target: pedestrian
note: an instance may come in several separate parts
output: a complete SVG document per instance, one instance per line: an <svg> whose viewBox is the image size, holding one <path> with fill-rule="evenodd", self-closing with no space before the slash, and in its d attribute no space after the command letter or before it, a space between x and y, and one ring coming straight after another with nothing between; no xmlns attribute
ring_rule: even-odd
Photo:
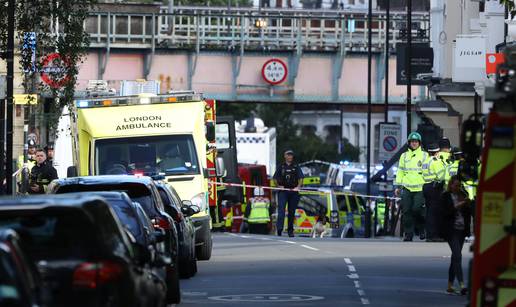
<svg viewBox="0 0 516 307"><path fill-rule="evenodd" d="M47 162L51 165L53 166L54 152L55 154L54 148L54 144L52 143L48 143L44 148L45 151L47 156Z"/></svg>
<svg viewBox="0 0 516 307"><path fill-rule="evenodd" d="M302 185L304 175L303 174L301 169L294 161L294 152L291 150L286 150L284 153L285 162L281 164L273 176L273 180L276 186L280 188L291 189L289 190L280 190L278 193L278 206L277 229L277 235L281 236L283 231L286 205L288 204L288 233L289 237L294 237L294 230L293 226L296 208L299 201L299 193L298 191Z"/></svg>
<svg viewBox="0 0 516 307"><path fill-rule="evenodd" d="M448 275L448 282L447 293L455 293L454 284L455 279L457 279L460 287L460 295L467 295L467 290L464 284L462 265L462 251L464 243L466 237L470 235L471 210L470 201L467 196L467 194L464 190L459 176L456 175L451 177L448 183L446 191L442 194L441 201L441 223L440 230L441 234L449 244L452 253Z"/></svg>
<svg viewBox="0 0 516 307"><path fill-rule="evenodd" d="M421 240L425 240L424 221L425 213L423 189L423 185L425 182L423 175L423 165L428 158L428 154L421 149L422 138L420 134L416 132L411 132L408 137L408 150L402 154L400 158L395 180L395 185L398 186L395 191L395 195L401 197L402 220L404 235L403 241L413 241L414 232L417 231Z"/></svg>
<svg viewBox="0 0 516 307"><path fill-rule="evenodd" d="M55 168L46 161L46 152L42 149L37 149L35 157L36 159L36 164L31 170L29 178L29 185L28 194L45 194L48 184L53 180L58 178L57 172Z"/></svg>
<svg viewBox="0 0 516 307"><path fill-rule="evenodd" d="M434 143L429 145L427 150L429 154L429 157L424 165L423 175L426 183L423 186L423 192L425 200L426 216L426 221L425 225L427 241L439 241L439 236L437 227L438 215L438 209L440 202L440 197L444 188L444 178L446 170L445 164L439 157L440 147Z"/></svg>

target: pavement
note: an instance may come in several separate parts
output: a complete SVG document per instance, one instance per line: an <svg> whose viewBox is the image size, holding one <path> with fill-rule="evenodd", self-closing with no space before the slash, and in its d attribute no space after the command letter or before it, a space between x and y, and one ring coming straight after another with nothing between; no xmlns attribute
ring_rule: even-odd
<svg viewBox="0 0 516 307"><path fill-rule="evenodd" d="M395 307L410 306L465 306L467 301L465 296L446 294L447 276L451 253L447 243L401 242L398 238L378 239L351 239L294 237L223 233L215 233L213 237L214 243L212 257L209 261L198 261L198 274L193 278L181 281L182 297L181 305L198 306L216 305L223 306L389 306ZM463 250L463 266L466 280L468 264L471 254L467 243Z"/></svg>

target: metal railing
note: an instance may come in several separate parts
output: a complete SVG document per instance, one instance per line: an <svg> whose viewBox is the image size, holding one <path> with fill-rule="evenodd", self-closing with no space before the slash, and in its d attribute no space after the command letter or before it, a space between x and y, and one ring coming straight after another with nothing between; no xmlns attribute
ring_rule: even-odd
<svg viewBox="0 0 516 307"><path fill-rule="evenodd" d="M184 48L225 50L237 48L243 48L247 50L295 50L332 51L345 49L349 51L365 51L367 46L367 36L368 28L366 11L358 11L277 9L236 9L216 8L178 7L171 13L162 12L150 14L95 12L91 14L84 24L86 31L91 35L91 47L139 48ZM390 41L390 48L394 48L395 44L403 41L406 34L406 12L395 12L391 14ZM412 27L413 41L429 42L429 13L414 13ZM375 12L373 19L373 48L380 50L385 47L386 23L384 12Z"/></svg>

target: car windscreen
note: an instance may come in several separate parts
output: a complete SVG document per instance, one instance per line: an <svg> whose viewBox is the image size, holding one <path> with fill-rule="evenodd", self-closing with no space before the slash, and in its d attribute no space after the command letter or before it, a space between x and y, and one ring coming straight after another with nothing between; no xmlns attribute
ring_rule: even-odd
<svg viewBox="0 0 516 307"><path fill-rule="evenodd" d="M115 212L122 225L126 227L135 238L138 243L144 244L145 240L140 223L138 221L138 217L132 205L120 199L107 199L108 202Z"/></svg>
<svg viewBox="0 0 516 307"><path fill-rule="evenodd" d="M0 212L0 228L10 228L15 230L19 235L23 244L27 251L35 260L46 259L68 259L87 258L99 252L99 246L94 226L84 214L74 210L60 210L56 211L28 211L18 212L4 211Z"/></svg>
<svg viewBox="0 0 516 307"><path fill-rule="evenodd" d="M327 211L328 204L327 203L327 199L326 195L322 193L318 194L315 193L305 194L304 193L300 195L300 199L298 205L298 209L303 209L308 216L314 216L325 215Z"/></svg>
<svg viewBox="0 0 516 307"><path fill-rule="evenodd" d="M164 173L166 175L184 175L199 174L200 172L194 141L191 135L168 135L166 136L156 136L134 137L110 139L100 139L95 141L95 173L100 175L111 174L137 174L141 173L150 174Z"/></svg>

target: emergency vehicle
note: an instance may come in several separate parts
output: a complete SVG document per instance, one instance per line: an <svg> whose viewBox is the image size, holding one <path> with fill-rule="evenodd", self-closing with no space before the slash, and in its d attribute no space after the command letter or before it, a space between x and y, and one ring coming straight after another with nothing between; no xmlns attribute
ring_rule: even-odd
<svg viewBox="0 0 516 307"><path fill-rule="evenodd" d="M164 176L166 181L174 186L182 200L188 200L201 209L199 213L192 217L196 228L196 251L198 260L206 260L210 258L212 249L211 226L209 206L216 206L216 186L207 184L209 180L214 180L216 176L215 159L215 101L205 100L197 93L190 91L180 91L162 95L148 94L77 99L71 113L71 130L73 153L73 166L69 169L68 176L77 175L81 176L110 174L157 175Z"/></svg>
<svg viewBox="0 0 516 307"><path fill-rule="evenodd" d="M516 167L516 90L515 86L516 56L516 47L506 47L505 54L505 63L499 67L495 88L487 88L486 93L486 100L495 102L493 108L489 114L487 120L486 134L482 145L482 122L470 120L465 123L462 130L462 148L466 156L466 164L459 166L459 175L465 174L473 178L477 172L476 166L478 155L482 150L481 165L481 172L476 200L475 221L475 237L470 298L471 306L477 307L506 306L516 306Z"/></svg>

